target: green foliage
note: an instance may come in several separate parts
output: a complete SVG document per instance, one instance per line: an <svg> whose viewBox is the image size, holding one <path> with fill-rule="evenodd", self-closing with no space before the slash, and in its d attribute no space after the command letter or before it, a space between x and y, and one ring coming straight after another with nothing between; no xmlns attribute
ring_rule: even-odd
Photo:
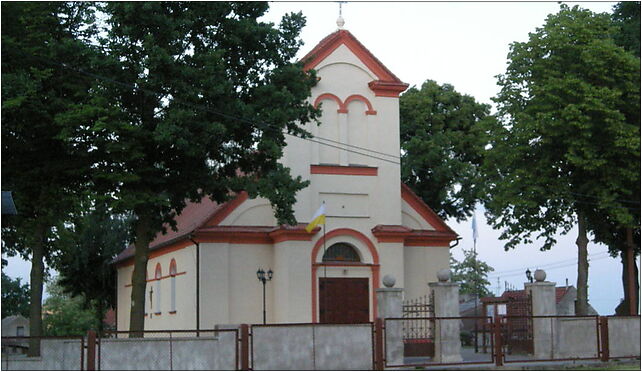
<svg viewBox="0 0 642 372"><path fill-rule="evenodd" d="M491 296L492 292L488 288L491 284L488 280L488 273L494 271L492 267L486 263L478 259L477 253L472 250L464 250L464 260L460 262L451 256L450 263L452 272L451 281L460 283L460 293L477 295L480 297Z"/></svg>
<svg viewBox="0 0 642 372"><path fill-rule="evenodd" d="M639 58L640 56L640 44L641 46L640 35L641 31L640 22L641 12L640 14L641 3L638 1L624 1L616 4L613 8L613 13L612 17L617 27L617 31L614 37L617 44L623 47L628 51L632 53Z"/></svg>
<svg viewBox="0 0 642 372"><path fill-rule="evenodd" d="M487 137L481 124L495 120L489 113L490 105L476 103L473 97L457 93L452 85L446 84L441 86L432 80L426 80L419 89L412 87L400 97L400 126L402 157L402 180L443 218L454 218L461 220L469 216L479 198L481 187L483 183L479 170Z"/></svg>
<svg viewBox="0 0 642 372"><path fill-rule="evenodd" d="M489 128L492 148L487 153L484 168L489 181L487 207L489 220L494 227L504 229L500 239L507 239L506 249L532 242L531 233L539 231L538 237L544 238L542 249L549 249L555 242L554 235L560 229L567 233L574 223L573 213L589 214L597 208L619 224L631 224L635 218L625 201L639 198L639 193L629 187L636 181L639 185L640 153L640 71L639 60L616 45L612 38L613 30L609 14L595 14L587 10L562 5L559 13L548 16L545 25L530 34L528 42L515 42L511 46L507 71L498 77L501 91L496 98L500 123Z"/></svg>
<svg viewBox="0 0 642 372"><path fill-rule="evenodd" d="M21 284L21 278L12 279L3 272L2 272L1 277L2 299L1 306L2 310L1 313L2 318L13 315L21 315L27 318L29 317L29 283Z"/></svg>
<svg viewBox="0 0 642 372"><path fill-rule="evenodd" d="M84 307L85 299L81 296L76 296L72 297L64 293L58 283L54 282L47 285L47 291L50 295L45 301L43 306L44 316L43 322L44 328L44 335L49 336L72 336L85 335L89 329L97 330L102 320L96 317L94 312Z"/></svg>
<svg viewBox="0 0 642 372"><path fill-rule="evenodd" d="M59 250L57 232L78 207L78 194L88 182L91 151L89 143L80 140L72 141L64 135L66 125L80 125L79 121L68 122L68 112L87 102L91 81L66 70L58 70L51 65L52 59L73 68L86 65L92 52L81 39L92 35L92 4L79 2L2 2L2 108L1 119L2 167L2 189L12 191L19 214L2 218L2 251L10 256L17 254L32 261L30 327L31 335L40 335L40 315L45 260L49 260L55 252Z"/></svg>
<svg viewBox="0 0 642 372"><path fill-rule="evenodd" d="M69 228L61 232L61 239L64 243L64 247L57 258L54 266L60 275L57 284L65 293L84 300L83 306L94 311L98 319L102 319L106 310L116 306L116 280L115 269L111 263L115 256L123 250L131 239L129 218L110 215L103 207L99 207L87 214L77 218Z"/></svg>

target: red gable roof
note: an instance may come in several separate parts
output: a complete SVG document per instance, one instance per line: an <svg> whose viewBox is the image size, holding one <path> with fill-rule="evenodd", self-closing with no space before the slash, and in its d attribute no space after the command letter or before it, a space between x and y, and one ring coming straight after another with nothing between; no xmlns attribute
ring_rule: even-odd
<svg viewBox="0 0 642 372"><path fill-rule="evenodd" d="M369 87L374 91L376 96L385 96L396 97L408 87L408 84L404 83L395 75L347 30L338 30L323 39L308 53L302 58L305 70L313 69L322 61L341 45L346 45L347 48L376 75L377 79L369 83Z"/></svg>
<svg viewBox="0 0 642 372"><path fill-rule="evenodd" d="M247 198L247 193L240 193L236 198L223 204L219 204L213 201L208 197L202 198L198 203L188 202L182 212L175 217L176 225L176 232L167 224L165 224L166 233L159 232L149 244L150 251L157 249L175 242L182 239L186 238L197 229L205 225L216 224L229 214L234 207ZM124 249L112 262L120 262L134 255L135 248L133 244Z"/></svg>

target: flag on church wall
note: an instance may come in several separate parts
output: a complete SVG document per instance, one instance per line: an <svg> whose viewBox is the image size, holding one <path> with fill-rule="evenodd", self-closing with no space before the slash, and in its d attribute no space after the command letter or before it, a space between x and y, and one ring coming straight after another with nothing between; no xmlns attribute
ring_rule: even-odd
<svg viewBox="0 0 642 372"><path fill-rule="evenodd" d="M326 213L325 208L325 204L322 204L316 212L312 218L312 221L306 226L305 230L309 233L317 226L321 224L325 224L325 215Z"/></svg>

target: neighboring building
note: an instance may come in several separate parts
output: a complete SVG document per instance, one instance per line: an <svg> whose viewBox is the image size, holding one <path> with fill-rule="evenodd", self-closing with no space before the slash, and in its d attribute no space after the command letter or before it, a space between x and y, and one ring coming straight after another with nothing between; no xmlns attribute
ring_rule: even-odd
<svg viewBox="0 0 642 372"><path fill-rule="evenodd" d="M496 310L498 314L512 316L526 316L530 315L530 301L526 290L512 290L503 292L500 297L485 297L481 299L484 304L485 309L484 313L492 317ZM575 315L575 302L577 294L577 289L573 286L561 286L555 288L556 302L556 311L557 315ZM598 315L597 311L589 304L589 315Z"/></svg>
<svg viewBox="0 0 642 372"><path fill-rule="evenodd" d="M3 318L1 322L1 337L12 337L16 336L21 337L29 336L29 320L21 315L14 315ZM28 348L28 343L26 340L16 339L5 339L2 343L2 354L20 354L25 353Z"/></svg>
<svg viewBox="0 0 642 372"><path fill-rule="evenodd" d="M320 228L307 234L304 223L294 226L278 226L268 199L250 199L246 193L241 193L228 203L216 204L205 198L199 203L190 203L176 220L178 230L159 235L151 242L146 299L146 329L194 329L196 325L197 251L200 251L199 303L200 329L212 329L216 324L262 323L262 285L257 278L257 269L273 269L273 279L266 284L267 319L268 323L323 322L364 322L373 320L377 316L375 290L381 286L381 278L388 273L394 276L398 287L405 288L405 299L417 298L428 293L427 282L437 281L437 270L449 267L449 245L458 235L400 180L399 152L399 94L408 88L348 31L339 30L324 38L303 60L306 69L315 69L320 80L313 89L310 102L317 106L322 104L321 125L307 123L305 128L316 137L315 142L297 138L289 138L281 162L290 168L293 175L311 181L310 186L298 193L294 211L297 221L308 222L321 204L325 203L327 211L325 243ZM117 326L119 330L128 330L133 266L133 247L129 247L115 259L118 271ZM391 154L390 161L382 161L383 154ZM351 145L355 152L339 149Z"/></svg>

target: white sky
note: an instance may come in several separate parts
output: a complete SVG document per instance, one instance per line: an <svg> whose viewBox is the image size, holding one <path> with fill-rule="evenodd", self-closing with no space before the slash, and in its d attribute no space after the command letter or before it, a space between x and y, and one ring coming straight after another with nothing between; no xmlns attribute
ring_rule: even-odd
<svg viewBox="0 0 642 372"><path fill-rule="evenodd" d="M490 98L498 92L495 76L505 71L509 44L514 41L526 41L529 33L543 24L547 15L559 11L558 2L509 2L481 3L461 2L419 3L413 2L351 2L343 5L344 27L352 33L380 60L403 81L418 86L427 79L451 84L461 93L472 95L479 102L492 104ZM505 280L520 289L525 280L524 269L544 268L548 274L547 279L563 285L567 278L572 285L576 284L577 270L576 265L577 249L574 243L577 229L558 239L558 244L549 252L540 252L537 245L524 246L510 252L503 252L503 242L498 240L499 232L486 225L481 206L477 212L479 236L477 247L480 257L496 269L491 278L495 292L498 275L503 292ZM337 29L338 4L334 2L279 2L271 4L271 9L263 19L278 23L284 13L302 11L307 18L307 24L302 33L304 44L297 57L302 57L324 37ZM604 258L605 247L590 243L589 255L595 255L590 264L589 281L589 300L600 314L611 314L622 296L621 265L618 259ZM462 259L462 248L473 248L470 220L459 224L453 221L447 222L463 239L453 251L455 258ZM29 279L30 263L11 257L5 271L9 276ZM570 6L577 4L597 12L610 12L615 2L567 2Z"/></svg>

